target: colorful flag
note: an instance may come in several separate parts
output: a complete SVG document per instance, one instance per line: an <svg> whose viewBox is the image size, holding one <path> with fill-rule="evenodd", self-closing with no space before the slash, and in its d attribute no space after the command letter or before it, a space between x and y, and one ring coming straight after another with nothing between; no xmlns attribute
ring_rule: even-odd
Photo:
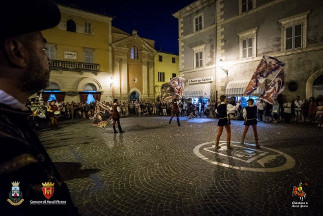
<svg viewBox="0 0 323 216"><path fill-rule="evenodd" d="M270 74L281 71L283 68L284 64L277 59L273 57L269 57L263 56L263 57L252 77L244 93L244 97L245 96L252 94Z"/></svg>
<svg viewBox="0 0 323 216"><path fill-rule="evenodd" d="M279 73L277 75L266 88L265 90L259 98L271 104L273 104L277 98L277 97L284 89L284 71L282 68Z"/></svg>
<svg viewBox="0 0 323 216"><path fill-rule="evenodd" d="M161 88L161 100L164 101L171 101L176 98L179 99L182 97L184 88L184 80L183 78L175 77L168 82L163 84Z"/></svg>

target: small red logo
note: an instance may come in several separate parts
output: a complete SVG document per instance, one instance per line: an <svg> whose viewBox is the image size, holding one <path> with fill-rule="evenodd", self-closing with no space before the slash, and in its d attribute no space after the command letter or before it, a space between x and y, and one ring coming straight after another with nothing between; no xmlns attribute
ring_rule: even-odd
<svg viewBox="0 0 323 216"><path fill-rule="evenodd" d="M42 188L43 194L45 197L45 198L49 199L53 196L54 192L54 183L50 182L49 182L42 183L43 187Z"/></svg>
<svg viewBox="0 0 323 216"><path fill-rule="evenodd" d="M303 192L303 188L302 183L299 183L299 186L294 186L293 189L293 193L292 193L294 197L298 197L302 202L306 197L306 194L304 190ZM307 186L307 183L303 184L306 186Z"/></svg>

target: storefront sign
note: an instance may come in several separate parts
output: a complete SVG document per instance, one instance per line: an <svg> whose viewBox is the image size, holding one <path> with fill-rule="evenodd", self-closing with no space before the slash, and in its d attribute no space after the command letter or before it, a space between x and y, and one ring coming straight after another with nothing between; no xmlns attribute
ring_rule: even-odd
<svg viewBox="0 0 323 216"><path fill-rule="evenodd" d="M200 78L192 79L188 80L189 85L190 84L205 83L209 82L213 82L213 77L202 77L204 78Z"/></svg>
<svg viewBox="0 0 323 216"><path fill-rule="evenodd" d="M77 58L77 53L75 52L65 51L64 54L64 58L67 59L72 59L76 60Z"/></svg>

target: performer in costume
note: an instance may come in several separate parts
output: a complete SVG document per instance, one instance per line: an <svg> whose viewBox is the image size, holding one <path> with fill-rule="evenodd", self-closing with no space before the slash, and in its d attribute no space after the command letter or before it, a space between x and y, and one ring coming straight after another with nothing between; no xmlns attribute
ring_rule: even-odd
<svg viewBox="0 0 323 216"><path fill-rule="evenodd" d="M177 122L178 126L181 126L179 120L179 107L177 101L177 99L173 99L172 104L172 108L171 117L169 121L169 123L170 125L172 120L174 116L175 114L177 118Z"/></svg>
<svg viewBox="0 0 323 216"><path fill-rule="evenodd" d="M123 133L124 133L124 132L121 127L120 122L120 115L117 108L118 106L118 100L116 99L114 99L114 102L112 106L112 111L113 127L114 133L118 133L116 130L115 125L117 121L118 125L119 133Z"/></svg>
<svg viewBox="0 0 323 216"><path fill-rule="evenodd" d="M250 99L247 101L248 105L243 111L244 123L245 126L244 131L242 137L241 144L244 144L244 140L247 132L249 128L249 126L252 126L255 138L257 148L260 148L258 137L257 128L257 106L254 106L254 100L252 99Z"/></svg>
<svg viewBox="0 0 323 216"><path fill-rule="evenodd" d="M51 128L56 127L57 127L57 120L59 116L55 115L54 113L57 111L59 111L59 109L57 105L56 106L55 101L51 101L49 104L47 109L50 121L50 124Z"/></svg>
<svg viewBox="0 0 323 216"><path fill-rule="evenodd" d="M219 119L218 124L219 129L218 132L216 139L216 143L215 147L218 149L222 148L219 145L219 141L223 131L223 127L225 127L227 134L227 149L232 149L231 145L230 147L231 137L231 129L230 124L231 124L230 120L228 116L228 111L236 110L239 106L240 105L238 102L236 106L230 105L232 104L227 104L226 96L224 95L220 96L220 98L221 103L220 104L217 108L216 111L218 115Z"/></svg>

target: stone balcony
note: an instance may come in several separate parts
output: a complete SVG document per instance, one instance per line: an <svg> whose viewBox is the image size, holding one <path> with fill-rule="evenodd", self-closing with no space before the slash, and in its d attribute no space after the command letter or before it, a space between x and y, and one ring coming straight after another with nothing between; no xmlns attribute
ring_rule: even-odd
<svg viewBox="0 0 323 216"><path fill-rule="evenodd" d="M82 72L91 72L95 73L99 72L99 64L90 63L71 61L52 60L51 59L50 68L50 69L55 70L75 71Z"/></svg>

